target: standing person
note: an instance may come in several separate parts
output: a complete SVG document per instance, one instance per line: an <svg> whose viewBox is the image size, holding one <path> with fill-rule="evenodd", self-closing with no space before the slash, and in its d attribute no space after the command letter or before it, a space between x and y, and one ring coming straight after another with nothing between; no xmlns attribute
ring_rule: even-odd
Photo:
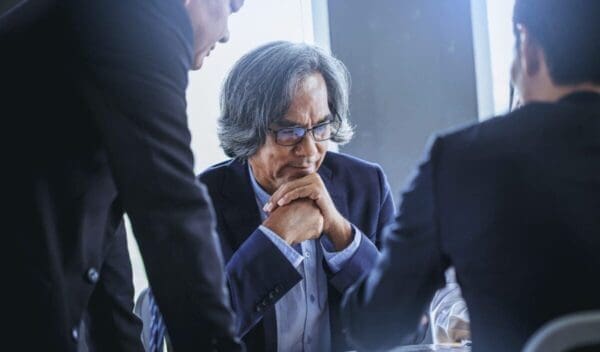
<svg viewBox="0 0 600 352"><path fill-rule="evenodd" d="M4 11L0 19L0 81L4 130L10 132L3 139L6 185L10 186L3 198L11 208L3 223L7 235L2 242L6 250L3 280L10 286L3 316L9 327L3 331L21 350L76 351L81 341L80 325L84 315L90 330L89 348L101 350L141 350L139 322L131 315L133 288L122 226L123 211L129 214L152 287L177 351L241 348L234 336L233 315L229 307L219 244L215 234L210 199L194 177L185 99L188 69L198 69L216 42L228 40L227 18L241 7L244 0L127 0L83 1L25 0Z"/></svg>
<svg viewBox="0 0 600 352"><path fill-rule="evenodd" d="M490 352L519 351L530 336L545 323L559 316L579 311L600 309L600 256L600 90L600 2L585 0L516 0L513 19L517 46L512 71L513 82L518 89L523 105L508 115L437 137L409 187L404 192L395 225L384 235L382 255L372 273L346 295L343 314L349 337L357 346L373 350L390 347L400 343L401 338L414 330L422 312L437 288L444 284L444 270L453 265L469 311L473 350Z"/></svg>

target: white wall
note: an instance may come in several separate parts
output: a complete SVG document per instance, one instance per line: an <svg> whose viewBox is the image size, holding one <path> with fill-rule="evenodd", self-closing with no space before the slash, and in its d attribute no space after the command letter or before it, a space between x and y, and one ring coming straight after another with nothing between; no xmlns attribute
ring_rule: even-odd
<svg viewBox="0 0 600 352"><path fill-rule="evenodd" d="M495 114L502 114L507 112L509 107L509 95L510 67L514 51L514 38L512 26L512 15L514 4L514 0L487 0L488 29L491 60L493 91ZM474 1L482 1L480 0L471 0Z"/></svg>
<svg viewBox="0 0 600 352"><path fill-rule="evenodd" d="M195 157L195 171L198 173L213 164L227 159L219 146L216 131L216 123L219 112L219 94L221 85L231 67L243 54L260 45L275 40L314 43L311 0L247 0L240 11L230 17L230 42L223 44L218 44L216 48L205 61L201 71L190 72L187 96L188 104L188 120L192 136L192 147ZM128 242L134 273L134 283L136 295L148 285L142 261L129 224L127 219Z"/></svg>

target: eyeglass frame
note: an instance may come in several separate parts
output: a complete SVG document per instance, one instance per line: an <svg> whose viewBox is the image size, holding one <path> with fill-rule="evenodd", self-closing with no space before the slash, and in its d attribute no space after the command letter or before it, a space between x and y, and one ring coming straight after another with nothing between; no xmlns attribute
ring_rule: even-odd
<svg viewBox="0 0 600 352"><path fill-rule="evenodd" d="M337 113L333 111L333 113L329 115L334 118L322 122L317 124L310 128L298 126L283 127L278 129L267 128L269 132L273 133L275 139L275 143L282 146L289 146L287 147L295 146L301 143L309 132L313 138L317 142L323 142L331 139L335 137L340 128L340 125L338 125L334 132L333 130L327 139L318 140L314 134L314 129L318 128L323 126L341 122L341 119ZM304 132L300 139L296 143L292 144L280 144L277 137L277 133L283 130L287 130L290 129L302 129Z"/></svg>

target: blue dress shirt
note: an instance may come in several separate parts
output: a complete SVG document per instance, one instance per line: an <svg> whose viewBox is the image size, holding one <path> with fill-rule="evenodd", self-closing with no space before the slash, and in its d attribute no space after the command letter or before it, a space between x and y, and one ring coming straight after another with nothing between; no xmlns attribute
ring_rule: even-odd
<svg viewBox="0 0 600 352"><path fill-rule="evenodd" d="M318 240L308 240L294 246L290 246L276 233L261 224L259 229L265 234L299 272L303 279L280 299L275 305L277 333L277 351L327 351L331 349L327 281L326 274L321 264L324 258L332 273L339 272L360 246L362 234L353 224L353 241L344 249L337 252L333 251L333 246L327 237L323 236ZM257 182L249 165L251 182L263 221L267 215L261 210L268 201L270 196Z"/></svg>

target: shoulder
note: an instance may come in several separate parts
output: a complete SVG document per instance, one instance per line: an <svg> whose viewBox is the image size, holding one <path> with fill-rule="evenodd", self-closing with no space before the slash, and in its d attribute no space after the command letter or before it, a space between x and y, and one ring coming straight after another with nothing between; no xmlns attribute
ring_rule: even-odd
<svg viewBox="0 0 600 352"><path fill-rule="evenodd" d="M208 186L212 185L219 184L224 180L227 175L234 173L236 169L242 168L245 166L241 162L235 159L229 159L213 165L208 168L202 172L197 176L198 180L204 183Z"/></svg>
<svg viewBox="0 0 600 352"><path fill-rule="evenodd" d="M113 65L125 65L128 72L144 72L149 69L161 73L168 72L167 78L176 77L187 82L187 77L179 77L179 75L187 75L193 56L193 30L187 13L181 1L150 1L122 0L120 1L100 1L68 2L67 12L74 22L73 26L79 29L76 35L85 55L95 64L102 65L109 63Z"/></svg>
<svg viewBox="0 0 600 352"><path fill-rule="evenodd" d="M331 173L332 179L338 183L342 183L359 187L365 187L376 186L379 188L389 188L386 176L379 164L371 162L352 156L343 153L333 152L329 151L322 165Z"/></svg>
<svg viewBox="0 0 600 352"><path fill-rule="evenodd" d="M435 154L439 152L444 154L451 153L457 153L463 156L485 154L489 157L499 154L504 154L520 150L525 146L547 141L548 139L561 138L560 133L566 121L565 117L569 115L565 108L557 104L541 103L532 103L507 114L494 117L488 120L453 129L434 135L431 140L429 152Z"/></svg>
<svg viewBox="0 0 600 352"><path fill-rule="evenodd" d="M572 114L576 111L573 106L555 103L530 103L512 112L505 114L496 116L486 121L474 123L470 125L454 129L442 134L445 139L450 139L493 140L496 138L502 138L506 136L512 136L512 139L531 133L540 128L554 128L559 123L569 122L563 118Z"/></svg>
<svg viewBox="0 0 600 352"><path fill-rule="evenodd" d="M330 169L333 173L340 172L344 173L363 172L381 172L381 167L376 163L370 162L347 154L329 151L327 154L323 164Z"/></svg>

